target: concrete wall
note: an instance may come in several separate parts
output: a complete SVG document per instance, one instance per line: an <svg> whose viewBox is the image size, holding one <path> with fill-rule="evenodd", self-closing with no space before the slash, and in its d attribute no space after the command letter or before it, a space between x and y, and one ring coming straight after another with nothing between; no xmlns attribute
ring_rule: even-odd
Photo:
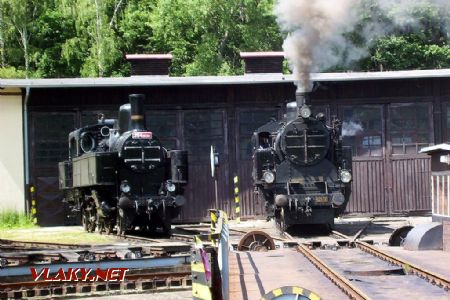
<svg viewBox="0 0 450 300"><path fill-rule="evenodd" d="M21 212L25 212L24 177L23 130L22 105L22 95L20 89L15 89L7 88L0 90L0 135L1 139L0 154L0 211L9 210L15 210Z"/></svg>

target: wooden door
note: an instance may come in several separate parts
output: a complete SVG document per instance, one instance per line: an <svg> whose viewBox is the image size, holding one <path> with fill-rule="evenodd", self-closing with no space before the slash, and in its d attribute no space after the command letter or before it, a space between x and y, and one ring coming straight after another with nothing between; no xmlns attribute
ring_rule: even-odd
<svg viewBox="0 0 450 300"><path fill-rule="evenodd" d="M432 104L425 102L419 103L394 103L389 105L388 110L389 115L388 120L387 133L389 137L388 158L392 180L389 186L391 201L390 212L401 212L422 211L431 209L430 164L430 158L428 155L419 153L420 149L433 143Z"/></svg>
<svg viewBox="0 0 450 300"><path fill-rule="evenodd" d="M352 193L351 198L347 207L347 211L353 213L384 213L388 212L388 207L387 203L388 195L386 188L385 139L383 117L383 105L356 105L354 106L342 106L340 110L343 123L343 142L345 146L351 146L353 155L353 172Z"/></svg>
<svg viewBox="0 0 450 300"><path fill-rule="evenodd" d="M181 118L182 130L182 148L189 151L189 180L185 194L188 203L183 207L181 219L185 222L200 221L209 219L208 209L217 208L230 212L230 192L228 188L230 184L228 163L229 159L227 133L226 114L225 110L187 110L182 112ZM211 144L215 146L218 153L220 166L217 170L218 196L217 200L219 207L216 207L215 190L215 183L211 176L210 157L210 152Z"/></svg>
<svg viewBox="0 0 450 300"><path fill-rule="evenodd" d="M62 201L63 195L59 189L58 178L58 161L68 160L68 133L75 129L75 118L76 114L72 112L59 112L55 113L39 112L32 112L30 126L30 154L31 184L36 186L37 216L39 225L59 225L64 224L65 218Z"/></svg>
<svg viewBox="0 0 450 300"><path fill-rule="evenodd" d="M343 135L344 145L351 146L353 151L353 170L352 195L346 211L353 213L379 213L383 214L402 213L413 211L429 210L431 205L430 196L430 161L427 156L418 153L421 148L429 145L433 142L431 110L431 103L393 103L388 104L340 106L341 117L343 121Z"/></svg>

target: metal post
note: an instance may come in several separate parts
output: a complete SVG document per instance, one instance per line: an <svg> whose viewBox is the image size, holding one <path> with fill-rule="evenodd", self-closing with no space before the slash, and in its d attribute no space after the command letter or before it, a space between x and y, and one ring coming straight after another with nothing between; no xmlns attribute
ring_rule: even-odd
<svg viewBox="0 0 450 300"><path fill-rule="evenodd" d="M240 223L241 212L240 205L239 189L238 184L238 176L236 175L233 180L234 182L234 190L235 208L235 212L237 223Z"/></svg>
<svg viewBox="0 0 450 300"><path fill-rule="evenodd" d="M33 224L37 225L37 220L36 197L36 191L34 186L30 186L30 190L31 206L31 216Z"/></svg>
<svg viewBox="0 0 450 300"><path fill-rule="evenodd" d="M215 207L218 211L220 209L219 207L218 190L218 186L217 173L214 178L215 186Z"/></svg>

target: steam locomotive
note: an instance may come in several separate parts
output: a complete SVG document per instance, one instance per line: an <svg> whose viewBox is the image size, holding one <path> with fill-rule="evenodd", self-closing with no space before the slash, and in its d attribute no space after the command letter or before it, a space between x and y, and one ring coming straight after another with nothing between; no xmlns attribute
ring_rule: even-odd
<svg viewBox="0 0 450 300"><path fill-rule="evenodd" d="M185 203L183 192L188 179L187 151L177 150L167 151L156 136L146 128L144 106L145 96L140 94L130 94L128 103L120 107L118 120L99 118L97 124L86 126L69 133L69 159L59 163L59 184L64 193L64 199L69 211L68 215L79 217L85 230L89 232L95 231L111 233L117 224L117 234L124 234L126 230L138 229L146 231L170 232L172 219L178 216L181 208Z"/></svg>
<svg viewBox="0 0 450 300"><path fill-rule="evenodd" d="M257 129L252 136L253 150L253 164L252 177L255 187L255 192L260 199L264 200L268 218L275 218L278 226L283 231L292 225L303 224L322 224L331 229L334 225L334 217L343 213L349 200L352 176L351 169L351 149L342 146L342 123L334 117L329 127L326 123L325 114L319 113L313 117L309 104L309 94L299 88L296 93L296 102L288 103L286 113L283 119L278 121L273 120Z"/></svg>

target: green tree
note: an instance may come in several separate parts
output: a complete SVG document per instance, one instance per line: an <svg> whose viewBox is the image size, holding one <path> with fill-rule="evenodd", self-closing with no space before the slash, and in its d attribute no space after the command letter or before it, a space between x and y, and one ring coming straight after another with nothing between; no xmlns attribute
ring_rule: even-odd
<svg viewBox="0 0 450 300"><path fill-rule="evenodd" d="M392 4L389 11L381 10L376 1L370 0L364 0L361 15L361 21L353 32L348 34L357 46L364 46L369 47L369 55L361 60L356 68L369 71L386 70L429 69L450 67L450 43L448 33L450 21L450 11L443 9L436 1L432 3L428 1L416 2L408 7ZM364 35L364 26L375 23L386 31L369 35L372 39Z"/></svg>
<svg viewBox="0 0 450 300"><path fill-rule="evenodd" d="M132 0L134 1L129 1L123 11L123 16L118 21L118 32L123 42L122 46L125 53L150 53L156 51L152 43L153 32L152 25L152 12L156 4L157 0Z"/></svg>
<svg viewBox="0 0 450 300"><path fill-rule="evenodd" d="M437 69L450 67L450 49L449 45L427 44L424 40L413 34L412 35L396 36L394 35L379 39L372 51L369 63L366 67L367 69L384 70L397 70L420 69Z"/></svg>
<svg viewBox="0 0 450 300"><path fill-rule="evenodd" d="M2 68L6 67L5 48L5 40L6 26L4 18L5 13L4 0L0 0L0 67Z"/></svg>
<svg viewBox="0 0 450 300"><path fill-rule="evenodd" d="M163 52L172 52L174 56L172 73L178 75L197 75L236 74L242 72L241 61L239 57L239 51L280 50L282 39L275 21L272 11L274 0L253 1L249 0L160 0L154 10L152 17L153 38L152 43L156 51Z"/></svg>
<svg viewBox="0 0 450 300"><path fill-rule="evenodd" d="M5 23L6 21L14 30L16 38L23 52L23 59L26 76L27 78L30 74L30 60L31 56L30 41L32 34L36 29L34 27L34 23L41 11L45 9L46 3L45 1L31 0L2 0L3 19Z"/></svg>
<svg viewBox="0 0 450 300"><path fill-rule="evenodd" d="M62 56L68 65L71 73L80 75L84 77L98 77L111 76L120 74L120 62L123 58L120 48L120 42L114 29L116 24L116 19L123 1L103 0L69 0L71 9L66 9L69 16L75 20L75 35L65 41L62 47Z"/></svg>
<svg viewBox="0 0 450 300"><path fill-rule="evenodd" d="M75 72L69 65L67 60L61 59L62 56L63 46L66 42L75 36L75 25L73 19L69 16L64 14L62 10L55 6L54 8L48 9L40 15L36 23L36 28L40 29L34 34L33 45L40 51L36 51L33 56L37 76L42 77L56 77L79 76L79 73Z"/></svg>

